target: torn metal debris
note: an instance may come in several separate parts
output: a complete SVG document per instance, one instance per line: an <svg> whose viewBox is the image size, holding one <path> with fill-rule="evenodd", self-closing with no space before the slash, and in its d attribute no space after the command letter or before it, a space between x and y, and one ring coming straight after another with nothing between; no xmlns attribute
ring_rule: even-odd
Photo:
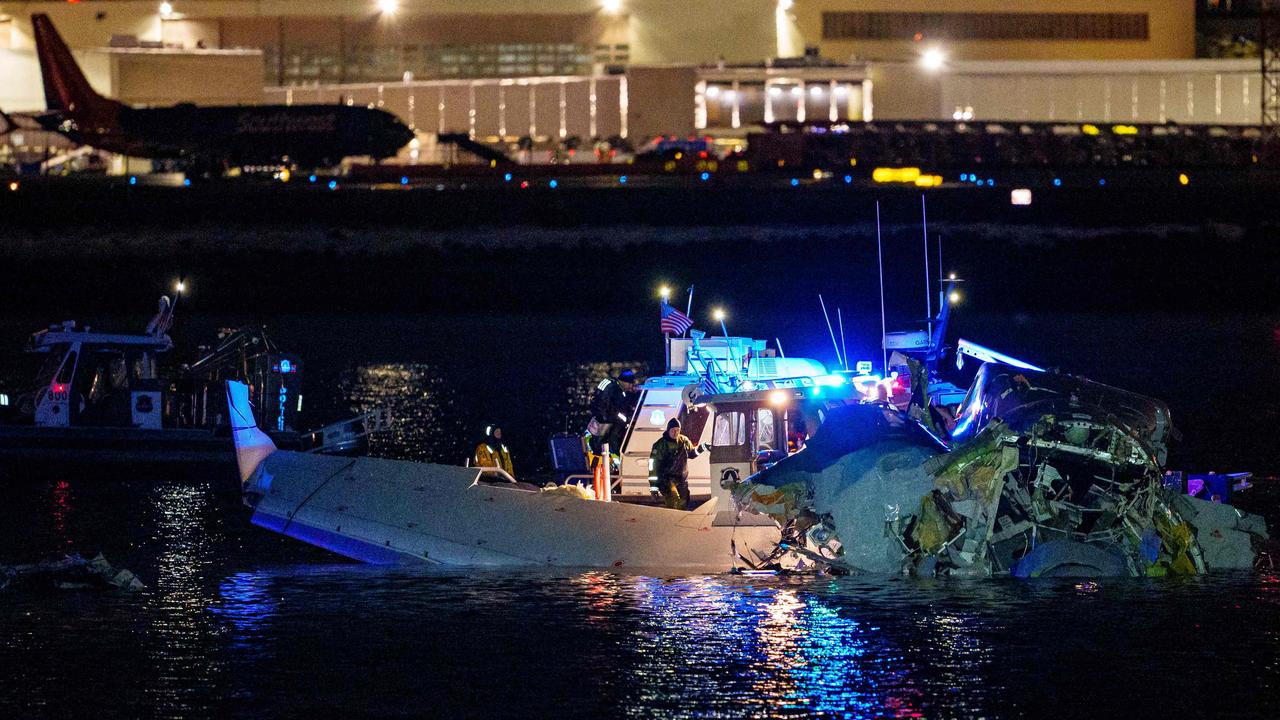
<svg viewBox="0 0 1280 720"><path fill-rule="evenodd" d="M27 564L0 566L0 590L21 586L37 588L68 590L85 589L116 589L132 591L142 590L146 587L130 570L113 567L101 553L89 561L77 554L69 554L58 560Z"/></svg>
<svg viewBox="0 0 1280 720"><path fill-rule="evenodd" d="M1030 371L987 362L979 371L944 446L931 441L939 431L926 402L927 388L913 376L913 401L904 413L876 404L835 409L805 450L752 477L735 489L736 507L769 515L782 524L785 539L771 561L802 567L825 564L832 570L987 576L1152 576L1200 574L1210 570L1250 568L1268 532L1262 519L1227 506L1199 500L1163 486L1163 466L1172 429L1167 406L1158 401L1070 375Z"/></svg>

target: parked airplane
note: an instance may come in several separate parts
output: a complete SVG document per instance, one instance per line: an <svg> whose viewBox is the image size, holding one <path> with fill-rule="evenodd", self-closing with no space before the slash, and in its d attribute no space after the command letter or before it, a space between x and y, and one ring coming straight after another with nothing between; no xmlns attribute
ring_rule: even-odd
<svg viewBox="0 0 1280 720"><path fill-rule="evenodd" d="M413 132L395 116L385 110L337 105L202 106L186 103L160 108L134 108L94 92L46 13L33 15L32 21L49 113L42 116L47 128L62 133L75 142L132 157L178 160L191 168L214 172L226 167L287 164L308 168L332 166L349 156L367 156L379 159L392 156L413 138Z"/></svg>

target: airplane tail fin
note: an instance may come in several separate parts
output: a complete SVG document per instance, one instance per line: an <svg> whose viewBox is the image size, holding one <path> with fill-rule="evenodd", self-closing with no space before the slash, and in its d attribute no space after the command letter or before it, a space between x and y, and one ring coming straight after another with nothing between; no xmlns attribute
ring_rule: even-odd
<svg viewBox="0 0 1280 720"><path fill-rule="evenodd" d="M272 440L257 427L249 398L249 389L247 385L236 381L227 381L227 398L236 458L242 483L247 483L261 462L277 450Z"/></svg>
<svg viewBox="0 0 1280 720"><path fill-rule="evenodd" d="M92 88L47 14L32 14L32 23L48 110L64 112L72 116L90 114L113 106L117 103L103 97Z"/></svg>

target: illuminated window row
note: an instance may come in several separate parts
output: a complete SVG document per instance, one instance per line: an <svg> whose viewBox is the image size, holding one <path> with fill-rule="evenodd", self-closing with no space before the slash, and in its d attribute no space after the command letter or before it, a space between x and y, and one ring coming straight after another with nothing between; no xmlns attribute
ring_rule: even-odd
<svg viewBox="0 0 1280 720"><path fill-rule="evenodd" d="M959 40L1147 40L1149 36L1148 14L1142 13L991 13L969 12L941 13L897 12L823 12L823 40L919 40L925 38Z"/></svg>

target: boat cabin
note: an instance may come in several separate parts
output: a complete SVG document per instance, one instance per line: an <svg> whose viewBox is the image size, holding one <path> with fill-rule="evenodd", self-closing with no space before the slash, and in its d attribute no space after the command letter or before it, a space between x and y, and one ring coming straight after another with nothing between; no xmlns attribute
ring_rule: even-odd
<svg viewBox="0 0 1280 720"><path fill-rule="evenodd" d="M650 451L672 417L680 419L683 433L696 444L708 442L710 451L689 462L689 487L695 503L713 497L718 498L717 522L732 522L731 485L799 450L821 422L829 405L861 401L880 377L828 372L822 363L812 359L782 357L764 341L741 337L695 337L669 339L667 374L650 378L640 387L637 405L623 442L620 470L614 484L616 500L633 501L649 499L648 463Z"/></svg>
<svg viewBox="0 0 1280 720"><path fill-rule="evenodd" d="M86 426L161 429L163 425L162 384L157 375L157 355L172 349L172 342L167 335L130 335L93 332L88 326L78 330L73 320L33 333L28 343L27 352L47 355L37 378L37 386L33 396L34 422L37 427L73 427Z"/></svg>

